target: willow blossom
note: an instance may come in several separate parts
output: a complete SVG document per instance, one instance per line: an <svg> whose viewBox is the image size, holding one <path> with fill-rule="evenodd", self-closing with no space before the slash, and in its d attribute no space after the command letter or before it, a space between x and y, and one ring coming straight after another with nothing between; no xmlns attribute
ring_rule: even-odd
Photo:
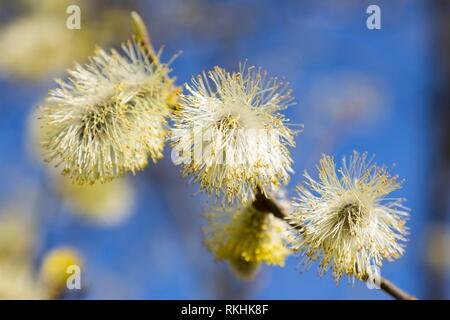
<svg viewBox="0 0 450 320"><path fill-rule="evenodd" d="M253 199L258 187L265 194L288 182L292 160L288 147L294 146L294 133L287 125L288 120L279 112L294 102L287 85L280 82L275 78L267 79L267 74L260 69L240 65L240 71L231 73L220 67L192 79L192 84L186 84L187 94L181 96L182 104L179 110L173 115L174 125L172 132L174 152L181 155L175 160L182 165L183 175L190 176L194 182L199 182L201 189L216 199L222 198L225 203L232 204L236 200L242 203Z"/></svg>
<svg viewBox="0 0 450 320"><path fill-rule="evenodd" d="M315 180L305 171L305 183L297 188L299 196L293 203L295 210L289 215L288 219L299 231L296 243L296 249L304 253L304 260L305 266L309 266L314 260L321 259L320 266L321 273L325 273L331 265L336 282L345 274L363 280L374 277L382 265L383 259L391 261L403 255L407 232L405 221L408 216L408 209L402 205L404 199L387 197L392 192L400 188L400 183L397 176L390 176L385 167L380 167L373 163L373 158L367 159L367 154L361 154L354 152L347 163L344 157L342 168L336 170L336 166L332 157L326 155L322 158L318 167L319 179Z"/></svg>
<svg viewBox="0 0 450 320"><path fill-rule="evenodd" d="M144 48L134 40L122 45L123 55L113 49L109 54L99 47L86 65L77 64L74 69L68 71L69 77L67 81L58 80L59 87L50 91L49 96L39 110L39 120L44 133L41 143L44 153L44 158L58 166L62 166L64 175L79 183L92 183L98 180L102 182L108 181L129 171L134 173L147 165L149 156L155 163L162 155L163 147L167 134L167 117L170 111L166 101L170 92L167 88L167 76L170 70L167 64L158 63L159 59L150 59Z"/></svg>
<svg viewBox="0 0 450 320"><path fill-rule="evenodd" d="M208 223L204 228L204 243L217 259L228 261L233 271L241 278L247 279L253 277L261 264L284 266L285 259L292 253L288 246L291 235L289 225L285 222L275 217L270 213L260 211L251 204L225 208L221 207L214 207L204 214Z"/></svg>

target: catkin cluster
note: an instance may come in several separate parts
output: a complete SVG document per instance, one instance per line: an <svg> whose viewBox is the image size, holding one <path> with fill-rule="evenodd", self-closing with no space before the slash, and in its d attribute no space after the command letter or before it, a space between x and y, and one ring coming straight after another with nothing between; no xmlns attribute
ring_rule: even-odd
<svg viewBox="0 0 450 320"><path fill-rule="evenodd" d="M44 134L41 142L46 160L63 168L63 173L77 183L105 182L128 172L134 173L146 166L149 158L155 161L161 158L164 144L170 138L174 161L181 166L182 173L198 184L215 204L205 215L207 223L204 229L205 245L217 259L227 260L240 277L249 278L262 262L282 266L289 254L295 251L301 253L306 266L319 259L321 273L331 268L336 281L345 275L364 280L373 275L375 269L382 266L383 259L392 260L403 255L407 231L405 224L408 209L402 205L403 199L392 198L388 195L401 187L397 177L390 176L386 169L378 166L364 154L356 152L337 169L333 157L323 156L318 167L318 179L314 179L305 171L304 183L297 187L298 197L291 202L274 197L283 190L293 172L291 150L296 132L282 111L294 104L290 89L276 78L270 78L259 68L240 65L238 72L229 72L219 67L193 78L172 108L175 92L168 65L160 62L160 55L154 56L139 43L132 41L122 47L123 53L98 49L87 65L75 65L66 81L58 81L59 87L50 91L49 96L39 110L39 118ZM278 203L278 215L269 204ZM261 199L265 199L266 205L261 206ZM168 117L173 125L169 129Z"/></svg>

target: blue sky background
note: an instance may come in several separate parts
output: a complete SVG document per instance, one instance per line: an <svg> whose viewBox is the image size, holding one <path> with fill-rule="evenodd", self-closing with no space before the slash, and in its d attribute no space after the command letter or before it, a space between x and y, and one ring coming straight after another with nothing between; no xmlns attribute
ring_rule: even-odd
<svg viewBox="0 0 450 320"><path fill-rule="evenodd" d="M423 1L334 1L149 1L136 7L147 22L156 46L165 44L164 55L168 58L182 49L183 54L174 61L173 69L180 85L191 77L218 64L234 71L240 61L262 66L272 75L284 78L290 82L297 104L285 112L292 123L304 123L304 131L296 139L297 147L292 150L295 173L287 188L291 197L304 169L312 172L322 153L333 154L337 160L355 150L375 153L377 162L386 164L405 181L404 187L395 194L408 199L407 205L411 208L410 237L405 256L396 262L386 262L381 273L406 290L420 296L424 295L423 260L426 219L427 165L431 150L427 119L430 106L431 70L430 15ZM292 255L284 268L264 267L255 280L243 284L236 281L223 263L217 262L201 243L200 229L203 222L200 216L206 198L179 176L179 169L170 162L170 150L166 148L166 157L156 165L152 165L132 179L138 194L134 215L124 223L114 228L103 228L87 223L50 200L44 205L53 208L42 225L41 242L36 260L48 249L60 244L72 245L81 252L86 262L86 276L89 288L86 298L184 299L236 297L263 299L381 299L388 297L380 290L368 290L364 284L357 282L353 287L343 280L337 287L330 274L319 279L315 267L302 275L297 269L299 260ZM6 199L12 194L16 176L31 179L45 192L42 169L28 154L26 147L27 114L53 84L48 80L37 84L17 80L0 73L0 199ZM382 30L366 29L366 9L369 4L379 4L382 14ZM190 5L195 8L190 19L186 9ZM178 19L179 15L187 15L187 19Z"/></svg>

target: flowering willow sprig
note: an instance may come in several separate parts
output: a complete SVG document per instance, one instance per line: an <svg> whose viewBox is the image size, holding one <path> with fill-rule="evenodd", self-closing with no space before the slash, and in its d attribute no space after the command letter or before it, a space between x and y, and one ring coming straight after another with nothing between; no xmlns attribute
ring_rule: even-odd
<svg viewBox="0 0 450 320"><path fill-rule="evenodd" d="M292 161L288 147L294 146L294 132L285 124L289 121L279 112L292 104L293 100L286 84L281 83L275 78L267 79L265 72L253 67L247 68L241 64L240 71L231 73L219 67L192 80L192 84L186 84L187 94L181 95L182 103L180 109L173 115L174 125L172 136L174 150L181 154L180 161L184 175L191 176L194 182L199 182L201 189L216 199L221 199L231 205L236 200L243 202L253 199L256 189L260 188L265 195L277 187L288 182Z"/></svg>
<svg viewBox="0 0 450 320"><path fill-rule="evenodd" d="M407 209L402 205L403 199L386 197L392 192L400 187L397 176L391 177L385 168L372 163L372 158L367 160L367 155L355 152L348 162L344 158L342 167L336 173L336 167L332 157L324 156L320 161L318 182L305 173L306 180L303 186L298 186L299 198L295 200L293 204L296 209L288 218L290 224L296 226L299 231L296 248L304 253L304 262L306 267L317 259L321 259L320 269L323 274L332 266L333 274L337 282L344 274L353 277L363 280L373 276L382 265L383 259L391 261L400 257L404 252L404 243L407 232L405 225L405 220L408 216Z"/></svg>
<svg viewBox="0 0 450 320"><path fill-rule="evenodd" d="M204 243L217 259L228 261L231 267L240 278L251 278L259 267L262 262L271 265L283 266L286 258L291 252L287 245L289 238L289 227L287 223L275 217L270 213L260 211L251 204L232 207L212 207L209 212L205 214L208 223L204 228Z"/></svg>
<svg viewBox="0 0 450 320"><path fill-rule="evenodd" d="M58 80L59 88L51 90L45 103L39 109L41 125L45 128L45 135L41 142L45 159L63 167L63 173L75 181L80 183L110 180L130 170L133 174L147 165L149 156L154 162L162 156L163 145L167 134L166 118L170 110L166 102L171 91L167 90L167 76L170 70L168 66L155 60L151 61L142 47L133 40L122 46L124 56L113 50L109 53L99 48L86 65L77 64L73 70L69 70L69 79L65 82Z"/></svg>

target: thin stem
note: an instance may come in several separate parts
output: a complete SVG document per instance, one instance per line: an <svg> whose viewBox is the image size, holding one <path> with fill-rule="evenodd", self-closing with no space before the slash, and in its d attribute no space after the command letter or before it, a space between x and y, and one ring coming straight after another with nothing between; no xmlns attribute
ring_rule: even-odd
<svg viewBox="0 0 450 320"><path fill-rule="evenodd" d="M282 207L278 205L275 200L267 197L262 193L260 189L257 189L253 206L258 210L262 212L270 212L277 218L285 220L287 216L286 212L284 212ZM401 289L385 278L380 277L380 288L387 293L398 300L417 300L416 297L405 292ZM292 227L297 229L300 227L296 225L292 225Z"/></svg>
<svg viewBox="0 0 450 320"><path fill-rule="evenodd" d="M147 28L141 17L138 13L133 11L131 14L132 19L132 23L134 34L137 40L145 50L151 61L158 65L158 57L154 48L151 41Z"/></svg>
<svg viewBox="0 0 450 320"><path fill-rule="evenodd" d="M159 61L159 53L157 53L153 45L150 37L148 31L148 29L141 17L137 12L133 11L131 14L132 25L135 39L144 51L147 56L154 65L157 71L162 67ZM177 110L178 103L179 97L182 91L181 88L174 86L175 78L171 78L166 74L164 77L166 85L167 85L166 89L170 91L170 93L165 100L172 111Z"/></svg>
<svg viewBox="0 0 450 320"><path fill-rule="evenodd" d="M385 278L381 277L380 288L387 293L398 300L416 300L418 299L414 296L409 294L404 291Z"/></svg>
<svg viewBox="0 0 450 320"><path fill-rule="evenodd" d="M254 202L253 203L253 207L261 212L270 212L276 217L284 220L286 216L281 207L274 201L263 194L259 188L256 193Z"/></svg>

